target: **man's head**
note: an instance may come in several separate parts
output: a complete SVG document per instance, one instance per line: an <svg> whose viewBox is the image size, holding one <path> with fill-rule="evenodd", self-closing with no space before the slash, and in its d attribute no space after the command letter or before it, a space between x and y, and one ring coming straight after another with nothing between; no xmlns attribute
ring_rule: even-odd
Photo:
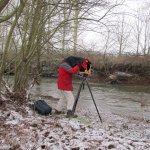
<svg viewBox="0 0 150 150"><path fill-rule="evenodd" d="M82 72L86 71L85 70L89 70L91 67L91 62L89 58L76 57L74 56L70 56L65 59L63 60L66 62L72 67L74 67L76 65L80 66L80 71ZM83 68L82 65L83 63L85 67L85 65L86 65L86 69L85 68L84 66Z"/></svg>

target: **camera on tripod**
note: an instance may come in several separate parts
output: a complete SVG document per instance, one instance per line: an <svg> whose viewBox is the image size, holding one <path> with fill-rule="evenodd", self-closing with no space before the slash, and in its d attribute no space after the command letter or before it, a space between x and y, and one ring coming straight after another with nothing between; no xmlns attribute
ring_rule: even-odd
<svg viewBox="0 0 150 150"><path fill-rule="evenodd" d="M85 76L91 75L92 71L92 67L91 62L87 62L87 66L86 69L81 68L80 70L80 74L87 75Z"/></svg>
<svg viewBox="0 0 150 150"><path fill-rule="evenodd" d="M88 75L91 75L92 71L92 66L90 61L87 61L86 64L86 69L84 69L81 65L80 71L79 71L83 78L83 79L79 87L79 89L75 100L74 103L72 110L73 114L74 113L77 105L77 101L78 102L82 87L84 90L84 86L86 82L88 88L91 95L91 97L95 106L97 112L101 123L102 123L102 120L98 109L96 103L94 99L94 96L93 95L89 84L87 78Z"/></svg>

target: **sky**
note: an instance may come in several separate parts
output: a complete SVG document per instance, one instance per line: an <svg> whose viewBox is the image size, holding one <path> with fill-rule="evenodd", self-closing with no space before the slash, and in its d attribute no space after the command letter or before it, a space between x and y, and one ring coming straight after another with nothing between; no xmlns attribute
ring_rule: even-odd
<svg viewBox="0 0 150 150"><path fill-rule="evenodd" d="M139 9L144 7L146 2L148 2L148 0L127 0L123 3L125 4L121 6L116 9L115 8L115 12L126 12L124 13L128 14L126 18L128 23L131 24L133 24L134 18L131 16L135 16L137 12ZM84 32L81 36L82 41L83 45L88 45L89 50L90 49L99 50L99 46L100 48L103 41L104 42L103 40L102 42L101 36L100 34L95 32L90 31L86 32L88 31ZM93 29L98 27L95 27L97 26L91 25L90 26L91 29L92 27L93 26ZM99 30L101 30L100 28Z"/></svg>

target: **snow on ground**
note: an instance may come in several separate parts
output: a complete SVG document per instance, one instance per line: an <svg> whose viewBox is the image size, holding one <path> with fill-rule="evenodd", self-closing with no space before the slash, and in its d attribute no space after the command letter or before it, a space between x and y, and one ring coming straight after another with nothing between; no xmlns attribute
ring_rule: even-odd
<svg viewBox="0 0 150 150"><path fill-rule="evenodd" d="M23 109L17 105L17 109L9 105L9 104L0 110L0 150L43 150L41 149L50 150L105 150L109 149L116 150L150 150L150 123L142 120L137 120L129 118L122 117L112 114L108 112L101 112L103 123L100 123L99 119L97 114L89 115L89 117L78 114L80 116L77 118L72 118L70 119L65 117L65 114L60 115L56 115L42 116L31 110L28 106L24 106L26 111L22 111Z"/></svg>

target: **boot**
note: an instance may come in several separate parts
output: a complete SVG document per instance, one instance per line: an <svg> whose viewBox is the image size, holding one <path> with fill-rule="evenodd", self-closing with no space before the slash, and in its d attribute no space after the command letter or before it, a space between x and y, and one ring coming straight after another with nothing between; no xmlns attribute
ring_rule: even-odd
<svg viewBox="0 0 150 150"><path fill-rule="evenodd" d="M66 117L69 118L74 118L79 117L77 115L72 112L72 110L68 110L67 113Z"/></svg>

